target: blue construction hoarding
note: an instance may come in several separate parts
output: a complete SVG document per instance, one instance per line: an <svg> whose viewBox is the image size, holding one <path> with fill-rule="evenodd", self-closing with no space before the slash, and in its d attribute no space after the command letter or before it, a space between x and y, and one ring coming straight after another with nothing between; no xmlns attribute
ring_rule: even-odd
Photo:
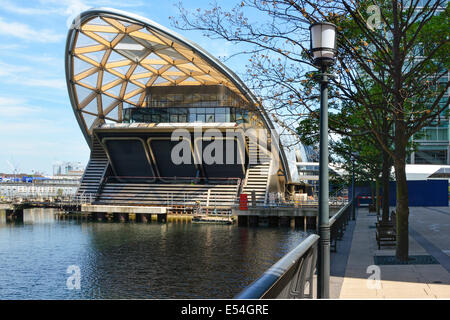
<svg viewBox="0 0 450 320"><path fill-rule="evenodd" d="M414 180L412 181L408 181L408 190L409 206L449 206L449 189L449 180ZM390 182L390 206L396 206L396 182Z"/></svg>
<svg viewBox="0 0 450 320"><path fill-rule="evenodd" d="M432 180L412 180L407 182L408 186L409 206L449 206L449 180ZM363 197L359 199L359 204L366 205L371 202L370 198L366 200L366 196L371 196L371 190L369 185L356 187L356 194ZM389 201L391 207L396 205L396 181L390 181L390 197ZM382 190L380 190L380 195L382 194ZM350 191L350 198L351 196L351 189Z"/></svg>

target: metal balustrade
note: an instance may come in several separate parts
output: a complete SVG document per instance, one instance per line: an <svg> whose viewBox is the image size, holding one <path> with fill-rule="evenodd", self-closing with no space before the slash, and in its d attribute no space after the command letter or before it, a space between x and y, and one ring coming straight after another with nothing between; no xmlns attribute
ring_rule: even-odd
<svg viewBox="0 0 450 320"><path fill-rule="evenodd" d="M316 267L319 235L310 235L296 247L270 268L259 278L234 298L239 299L296 299L313 298L313 285L314 271Z"/></svg>
<svg viewBox="0 0 450 320"><path fill-rule="evenodd" d="M318 241L320 237L314 233L304 240L295 248L276 263L264 273L261 277L256 280L235 297L237 299L295 299L314 298L313 291L313 279L317 261ZM329 220L331 244L335 252L337 248L337 241L341 240L351 216L353 202L349 202L334 215Z"/></svg>
<svg viewBox="0 0 450 320"><path fill-rule="evenodd" d="M349 202L349 203L339 210L336 214L331 217L329 221L330 229L330 236L331 246L334 252L337 252L337 241L342 239L344 233L351 217L352 208L353 202Z"/></svg>

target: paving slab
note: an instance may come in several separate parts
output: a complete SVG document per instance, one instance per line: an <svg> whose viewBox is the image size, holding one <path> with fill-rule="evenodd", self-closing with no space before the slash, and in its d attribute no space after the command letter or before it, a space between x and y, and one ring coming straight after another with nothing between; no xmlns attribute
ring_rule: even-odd
<svg viewBox="0 0 450 320"><path fill-rule="evenodd" d="M376 216L368 213L367 208L359 208L357 218L352 235L351 243L346 263L345 272L339 294L339 299L450 299L450 274L448 269L450 246L450 208L437 208L438 212L429 208L420 207L418 208L410 208L410 217L409 222L411 230L409 240L410 255L432 255L440 264L421 265L417 264L401 265L382 265L374 266L374 256L395 256L395 246L378 249L375 237L376 229L371 227L376 223ZM379 281L374 280L374 268L379 276ZM372 268L372 273L368 272L368 267Z"/></svg>

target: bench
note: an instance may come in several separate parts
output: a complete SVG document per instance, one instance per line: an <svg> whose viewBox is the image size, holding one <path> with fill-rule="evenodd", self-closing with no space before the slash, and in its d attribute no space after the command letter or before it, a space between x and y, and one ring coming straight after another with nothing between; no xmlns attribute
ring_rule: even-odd
<svg viewBox="0 0 450 320"><path fill-rule="evenodd" d="M378 246L378 250L379 249L384 245L391 245L395 244L396 240L396 231L394 226L390 224L377 224L376 233L376 238Z"/></svg>

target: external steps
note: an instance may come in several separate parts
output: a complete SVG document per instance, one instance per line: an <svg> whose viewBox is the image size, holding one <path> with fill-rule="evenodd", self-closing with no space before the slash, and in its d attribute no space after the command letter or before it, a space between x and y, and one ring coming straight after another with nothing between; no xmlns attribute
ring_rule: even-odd
<svg viewBox="0 0 450 320"><path fill-rule="evenodd" d="M250 160L257 163L250 163L249 166L245 183L242 189L242 193L247 194L249 203L252 201L252 193L255 192L256 204L261 205L265 204L267 191L269 174L271 162L271 156L269 151L262 148L259 144L249 141L249 152Z"/></svg>
<svg viewBox="0 0 450 320"><path fill-rule="evenodd" d="M239 185L238 184L214 185L169 184L108 183L103 184L101 193L97 199L96 203L101 204L117 204L121 203L125 204L146 205L163 205L167 206L180 205L192 206L197 204L199 200L202 207L213 206L230 207L235 203Z"/></svg>
<svg viewBox="0 0 450 320"><path fill-rule="evenodd" d="M107 156L103 148L99 142L94 135L92 144L93 143L91 151L90 159L88 164L83 175L80 186L77 191L77 196L82 197L84 196L87 197L91 195L95 197L99 190L100 185L104 176L109 163Z"/></svg>

